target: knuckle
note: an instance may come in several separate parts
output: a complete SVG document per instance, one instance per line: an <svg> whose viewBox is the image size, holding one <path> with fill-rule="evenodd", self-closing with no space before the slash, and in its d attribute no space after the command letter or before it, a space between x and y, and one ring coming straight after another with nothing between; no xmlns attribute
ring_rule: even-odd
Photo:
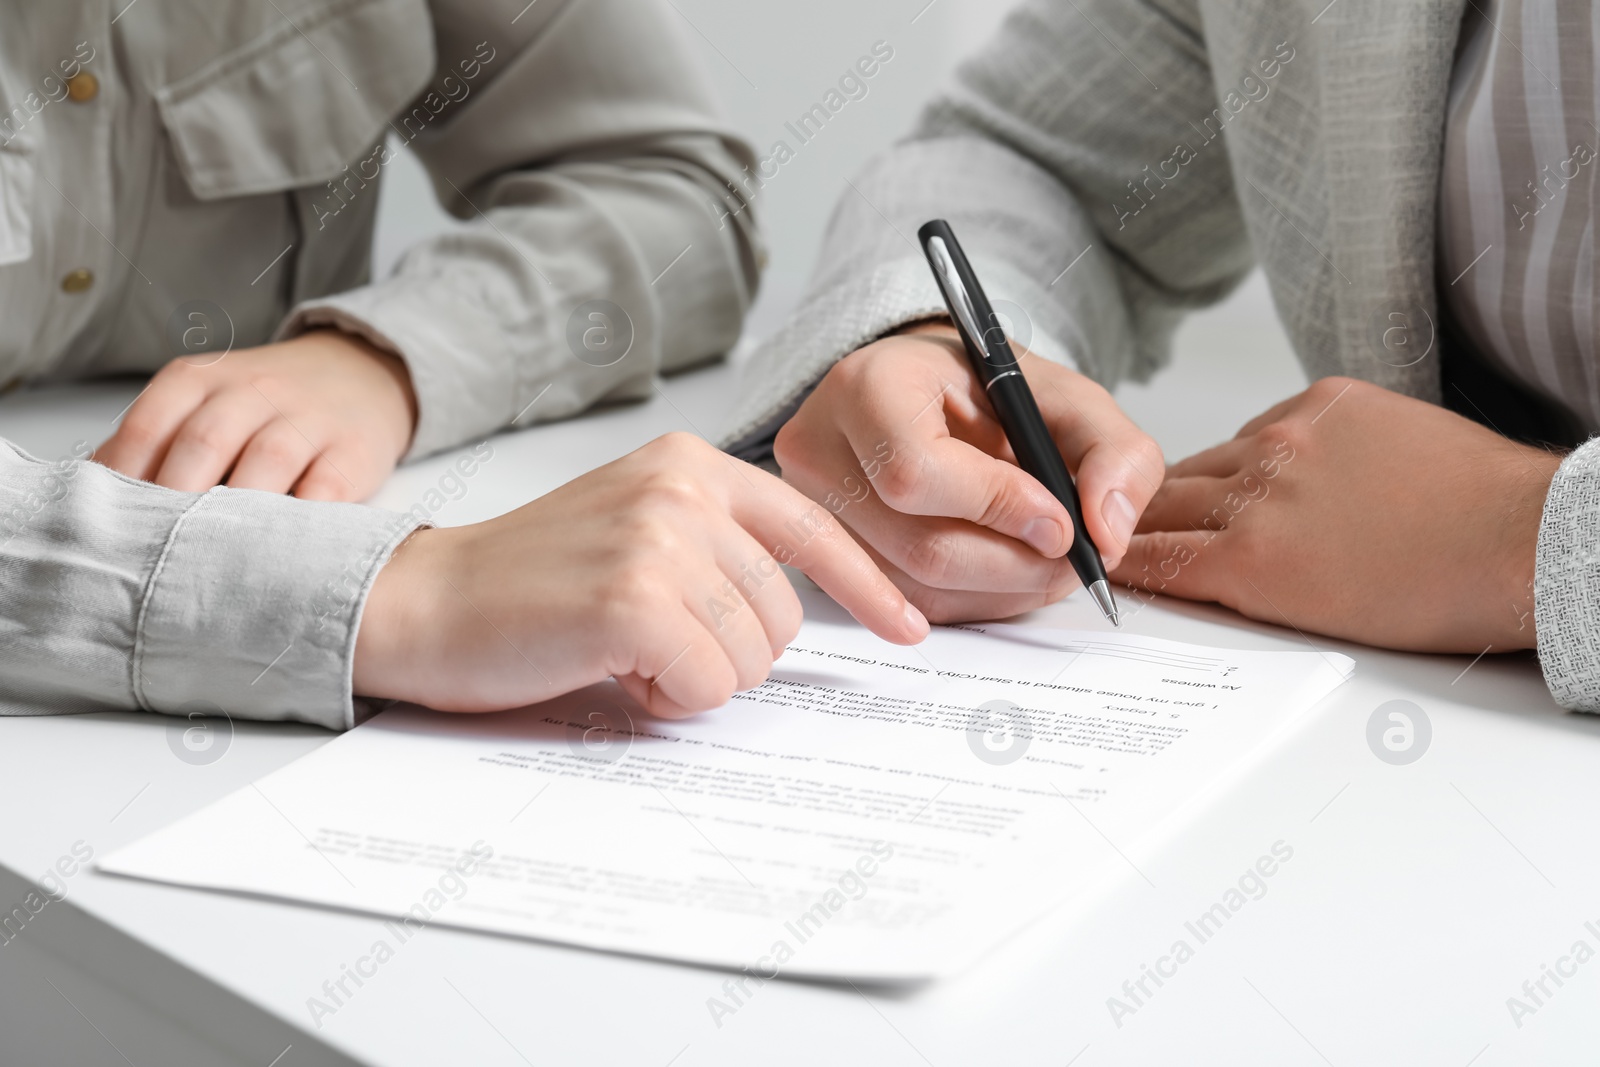
<svg viewBox="0 0 1600 1067"><path fill-rule="evenodd" d="M197 419L189 420L181 432L181 436L188 445L207 452L221 452L233 446L234 439L226 423L211 419Z"/></svg>
<svg viewBox="0 0 1600 1067"><path fill-rule="evenodd" d="M647 513L657 513L699 508L705 498L705 491L699 481L692 476L675 467L666 467L652 472L637 489L635 499L640 508Z"/></svg>
<svg viewBox="0 0 1600 1067"><path fill-rule="evenodd" d="M825 556L834 554L842 548L841 539L847 536L826 509L808 501L803 508L787 509L775 517L781 519L786 532L772 550L774 561L782 565L805 567L821 553Z"/></svg>
<svg viewBox="0 0 1600 1067"><path fill-rule="evenodd" d="M153 449L159 442L160 434L148 415L136 408L130 411L118 429L115 436L121 439L122 443L137 450Z"/></svg>
<svg viewBox="0 0 1600 1067"><path fill-rule="evenodd" d="M702 708L696 710L707 710L725 705L730 702L739 690L746 687L741 686L735 669L730 665L722 676L709 683L706 690L707 697Z"/></svg>
<svg viewBox="0 0 1600 1067"><path fill-rule="evenodd" d="M673 431L662 435L645 446L652 458L660 462L669 463L692 462L702 460L716 451L709 444L699 437L686 431Z"/></svg>
<svg viewBox="0 0 1600 1067"><path fill-rule="evenodd" d="M809 438L806 414L804 408L779 429L773 441L773 456L780 470L787 474L803 468L805 458L812 454L813 450L805 446Z"/></svg>
<svg viewBox="0 0 1600 1067"><path fill-rule="evenodd" d="M869 480L880 496L891 508L902 511L917 504L921 499L925 483L924 468L927 462L925 453L915 452L908 449L897 458L897 462L881 466L874 477Z"/></svg>
<svg viewBox="0 0 1600 1067"><path fill-rule="evenodd" d="M621 558L625 567L638 570L651 570L662 557L671 558L679 552L683 542L678 525L663 515L658 508L645 506L632 513L622 525L626 547Z"/></svg>
<svg viewBox="0 0 1600 1067"><path fill-rule="evenodd" d="M1128 449L1129 458L1136 467L1147 473L1155 474L1164 472L1166 467L1163 451L1155 440L1147 435L1140 434Z"/></svg>
<svg viewBox="0 0 1600 1067"><path fill-rule="evenodd" d="M184 373L185 369L192 369L190 364L182 357L169 360L159 368L153 376L148 387L149 391L163 390L172 384L176 377Z"/></svg>
<svg viewBox="0 0 1600 1067"><path fill-rule="evenodd" d="M786 647L798 638L802 622L801 612L797 607L789 616L776 625L774 635L779 646Z"/></svg>
<svg viewBox="0 0 1600 1067"><path fill-rule="evenodd" d="M1337 399L1348 393L1344 403L1384 391L1379 387L1363 380L1342 376L1331 376L1316 380L1304 391L1304 403L1298 406L1302 415L1315 415L1323 411Z"/></svg>
<svg viewBox="0 0 1600 1067"><path fill-rule="evenodd" d="M611 579L604 584L599 599L600 612L610 627L616 627L615 632L634 632L640 625L653 626L659 617L659 612L667 600L664 584L658 571L649 561L636 558L625 563Z"/></svg>
<svg viewBox="0 0 1600 1067"><path fill-rule="evenodd" d="M262 459L276 466L287 466L300 461L303 455L303 444L297 435L291 437L291 433L280 430L264 432L254 445L254 449Z"/></svg>
<svg viewBox="0 0 1600 1067"><path fill-rule="evenodd" d="M992 613L973 610L966 598L961 595L941 590L923 589L908 597L929 622L938 625L958 623L982 617L991 617ZM992 617L1002 617L996 613Z"/></svg>
<svg viewBox="0 0 1600 1067"><path fill-rule="evenodd" d="M937 588L944 588L953 574L957 571L963 554L959 538L953 534L940 532L920 538L911 546L904 567L907 574L922 585Z"/></svg>
<svg viewBox="0 0 1600 1067"><path fill-rule="evenodd" d="M268 370L255 370L250 373L245 389L251 391L258 390L263 394L269 397L275 397L292 387L294 383L293 379L285 379L276 372Z"/></svg>
<svg viewBox="0 0 1600 1067"><path fill-rule="evenodd" d="M356 491L341 480L320 474L311 474L300 480L292 490L293 494L301 498L339 502L353 502L357 497Z"/></svg>
<svg viewBox="0 0 1600 1067"><path fill-rule="evenodd" d="M1019 479L1008 472L1006 477L990 482L987 497L974 520L980 526L994 528L1009 520L1019 518L1030 509L1027 492L1019 483Z"/></svg>
<svg viewBox="0 0 1600 1067"><path fill-rule="evenodd" d="M774 613L774 636L782 645L786 646L798 637L803 621L803 607L792 591L788 590L789 595L783 598L783 603ZM783 580L787 588L787 578Z"/></svg>
<svg viewBox="0 0 1600 1067"><path fill-rule="evenodd" d="M769 675L772 662L770 656L763 662L753 657L747 662L740 663L736 669L737 676L735 682L738 691L746 691L757 687L766 681Z"/></svg>
<svg viewBox="0 0 1600 1067"><path fill-rule="evenodd" d="M1281 419L1265 425L1258 433L1259 442L1265 450L1276 452L1287 449L1297 453L1305 444L1305 431L1296 423Z"/></svg>
<svg viewBox="0 0 1600 1067"><path fill-rule="evenodd" d="M797 518L797 525L810 530L814 539L829 548L848 538L841 523L827 508L819 504L811 504L808 509Z"/></svg>
<svg viewBox="0 0 1600 1067"><path fill-rule="evenodd" d="M1343 376L1329 376L1317 380L1309 386L1307 392L1314 398L1328 399L1348 389L1363 387L1367 384L1359 380Z"/></svg>

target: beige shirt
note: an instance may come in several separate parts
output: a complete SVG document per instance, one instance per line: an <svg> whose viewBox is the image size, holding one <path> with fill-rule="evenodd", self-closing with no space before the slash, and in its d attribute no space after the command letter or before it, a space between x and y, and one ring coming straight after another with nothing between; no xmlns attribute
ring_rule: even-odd
<svg viewBox="0 0 1600 1067"><path fill-rule="evenodd" d="M421 408L413 455L469 441L509 426L571 414L601 399L647 396L655 373L717 356L735 341L762 257L744 194L754 156L721 126L681 39L681 19L665 0L237 0L224 4L147 0L0 5L0 384L154 370L175 356L263 343L326 322L360 333L397 352L408 364ZM367 589L414 519L356 505L317 504L243 490L185 494L125 479L74 455L36 459L0 442L0 714L135 708L350 725L350 658ZM393 139L420 156L444 205L470 225L410 249L390 278L368 282L372 226Z"/></svg>
<svg viewBox="0 0 1600 1067"><path fill-rule="evenodd" d="M414 454L425 454L507 426L549 386L521 421L566 416L602 398L646 396L653 373L717 355L732 344L755 281L756 241L738 192L752 157L715 119L713 104L678 40L680 18L661 0L433 0L260 0L200 6L168 0L96 0L92 2L6 5L0 17L0 382L155 369L205 337L210 347L255 345L329 320L371 336L407 359L421 404ZM392 153L384 139L399 139L427 165L444 206L474 227L415 247L391 277L368 285L369 252L380 187ZM634 340L626 359L575 358L567 330L577 306L595 298L619 306Z"/></svg>

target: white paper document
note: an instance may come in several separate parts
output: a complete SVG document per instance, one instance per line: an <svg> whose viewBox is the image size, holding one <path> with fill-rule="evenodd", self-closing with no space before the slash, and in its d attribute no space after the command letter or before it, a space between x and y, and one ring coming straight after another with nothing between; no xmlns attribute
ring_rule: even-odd
<svg viewBox="0 0 1600 1067"><path fill-rule="evenodd" d="M101 870L170 883L260 894L393 916L403 930L435 923L781 975L908 982L957 970L1025 923L1093 882L1137 871L1138 858L1351 673L1352 660L1330 652L1235 652L1123 634L998 625L936 628L920 647L895 647L875 638L819 594L804 594L808 619L766 683L710 713L677 723L650 719L612 683L517 712L453 716L404 707L386 712L286 768L104 859Z"/></svg>

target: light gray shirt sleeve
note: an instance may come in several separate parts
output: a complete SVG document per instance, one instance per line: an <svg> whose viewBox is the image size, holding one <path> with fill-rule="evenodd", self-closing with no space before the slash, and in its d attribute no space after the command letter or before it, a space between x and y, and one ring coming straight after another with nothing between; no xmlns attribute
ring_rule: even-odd
<svg viewBox="0 0 1600 1067"><path fill-rule="evenodd" d="M788 323L754 353L724 442L744 447L775 432L797 401L838 358L897 327L944 311L914 235L924 221L941 217L950 221L992 298L1009 302L1014 334L1042 355L1069 363L1108 387L1125 377L1145 378L1167 359L1171 333L1185 312L1218 301L1244 278L1254 260L1221 132L1206 142L1183 118L1215 105L1217 94L1195 4L1183 0L1028 0L1010 14L998 34L958 70L953 83L928 107L909 139L875 159L838 201L808 293ZM1174 145L1194 144L1178 163Z"/></svg>
<svg viewBox="0 0 1600 1067"><path fill-rule="evenodd" d="M138 482L82 459L39 460L0 440L0 714L43 714L108 710L143 710L178 715L222 715L237 719L296 720L341 730L353 726L359 710L350 693L355 636L369 588L390 554L418 525L413 518L359 505L312 502L256 491L219 488L195 495Z"/></svg>
<svg viewBox="0 0 1600 1067"><path fill-rule="evenodd" d="M278 333L284 338L322 324L357 332L404 358L421 409L410 456L424 455L503 428L572 415L598 401L648 398L655 375L722 355L733 346L754 293L762 256L749 203L746 169L756 161L746 145L720 125L711 95L681 38L683 21L664 0L595 0L537 5L508 29L498 7L473 0L437 0L433 5L439 56L469 56L481 74L458 104L447 104L443 88L430 89L419 106L444 105L437 122L390 124L427 166L442 204L470 226L410 248L391 277L345 293L300 304Z"/></svg>

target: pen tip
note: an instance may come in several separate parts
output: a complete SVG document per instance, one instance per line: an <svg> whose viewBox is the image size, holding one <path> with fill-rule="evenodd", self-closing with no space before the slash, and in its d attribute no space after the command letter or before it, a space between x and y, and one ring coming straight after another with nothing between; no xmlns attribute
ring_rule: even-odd
<svg viewBox="0 0 1600 1067"><path fill-rule="evenodd" d="M1120 627L1119 614L1114 598L1107 580L1102 579L1091 583L1089 587L1090 594L1106 618L1116 627Z"/></svg>

